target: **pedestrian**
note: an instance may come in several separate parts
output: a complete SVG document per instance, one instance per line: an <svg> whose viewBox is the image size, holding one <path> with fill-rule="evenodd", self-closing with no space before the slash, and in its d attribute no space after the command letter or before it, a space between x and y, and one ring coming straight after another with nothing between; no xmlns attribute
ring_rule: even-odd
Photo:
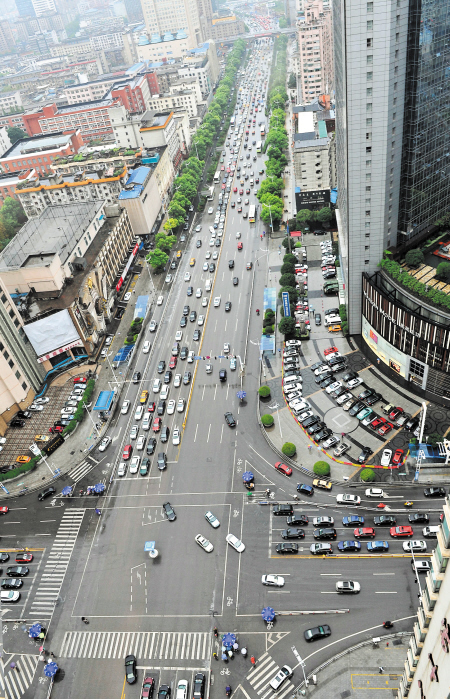
<svg viewBox="0 0 450 699"><path fill-rule="evenodd" d="M247 656L247 650L244 646L241 650L241 653L244 658Z"/></svg>
<svg viewBox="0 0 450 699"><path fill-rule="evenodd" d="M55 658L56 657L54 653L52 652L50 652L50 654L51 658Z"/></svg>
<svg viewBox="0 0 450 699"><path fill-rule="evenodd" d="M379 674L383 674L384 672L384 668L381 666L379 666Z"/></svg>
<svg viewBox="0 0 450 699"><path fill-rule="evenodd" d="M236 652L239 650L239 646L237 642L236 641L233 645L233 651Z"/></svg>
<svg viewBox="0 0 450 699"><path fill-rule="evenodd" d="M257 664L256 663L255 657L252 655L250 659L250 661L252 664L253 665Z"/></svg>
<svg viewBox="0 0 450 699"><path fill-rule="evenodd" d="M217 662L218 660L218 656L216 652L213 652L213 657Z"/></svg>

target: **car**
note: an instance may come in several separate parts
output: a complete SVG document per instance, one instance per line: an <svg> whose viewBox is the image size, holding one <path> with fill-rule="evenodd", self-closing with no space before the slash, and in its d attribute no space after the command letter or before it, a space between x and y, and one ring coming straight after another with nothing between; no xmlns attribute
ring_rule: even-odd
<svg viewBox="0 0 450 699"><path fill-rule="evenodd" d="M176 514L171 505L169 502L166 502L162 505L164 513L169 521L175 521L176 517Z"/></svg>
<svg viewBox="0 0 450 699"><path fill-rule="evenodd" d="M19 601L21 597L21 596L20 592L12 590L8 591L1 591L0 595L0 599L2 603L14 603Z"/></svg>
<svg viewBox="0 0 450 699"><path fill-rule="evenodd" d="M361 421L363 420L370 415L371 415L372 411L370 408L366 407L365 407L356 415L357 419Z"/></svg>
<svg viewBox="0 0 450 699"><path fill-rule="evenodd" d="M375 530L371 527L363 527L361 528L356 528L353 533L355 537L356 538L374 538L375 536Z"/></svg>
<svg viewBox="0 0 450 699"><path fill-rule="evenodd" d="M350 515L352 516L347 516L343 517L342 522L343 526L355 526L364 525L364 517L359 515Z"/></svg>
<svg viewBox="0 0 450 699"><path fill-rule="evenodd" d="M285 681L293 675L293 670L289 666L285 665L280 669L275 676L269 683L270 687L274 692L278 691Z"/></svg>
<svg viewBox="0 0 450 699"><path fill-rule="evenodd" d="M226 542L233 548L238 552L241 553L245 550L245 546L242 541L240 541L237 537L230 533L226 536Z"/></svg>
<svg viewBox="0 0 450 699"><path fill-rule="evenodd" d="M57 490L53 486L49 486L39 493L38 498L39 501L42 501L48 497L56 495Z"/></svg>
<svg viewBox="0 0 450 699"><path fill-rule="evenodd" d="M303 529L296 527L288 527L281 532L281 538L286 539L298 539L303 538L305 537L305 533Z"/></svg>
<svg viewBox="0 0 450 699"><path fill-rule="evenodd" d="M346 494L339 494L336 496L336 500L337 504L346 504L359 505L361 502L361 498L357 495L345 493Z"/></svg>
<svg viewBox="0 0 450 699"><path fill-rule="evenodd" d="M191 322L195 322L195 321L197 318L197 312L194 310L192 310L189 316L190 323Z"/></svg>
<svg viewBox="0 0 450 699"><path fill-rule="evenodd" d="M382 398L381 394L377 393L373 393L372 395L365 399L365 402L367 406L371 406L373 405L380 400L382 400Z"/></svg>
<svg viewBox="0 0 450 699"><path fill-rule="evenodd" d="M136 668L136 657L133 655L127 655L125 659L125 676L127 684L132 684L136 681L137 677Z"/></svg>
<svg viewBox="0 0 450 699"><path fill-rule="evenodd" d="M9 577L24 577L28 576L29 572L29 568L26 566L11 566L13 567L8 567L6 571L6 575Z"/></svg>
<svg viewBox="0 0 450 699"><path fill-rule="evenodd" d="M221 300L221 296L218 296L214 298L214 304L213 304L215 308L220 306Z"/></svg>
<svg viewBox="0 0 450 699"><path fill-rule="evenodd" d="M140 456L133 456L130 462L130 474L135 474L138 472L140 463Z"/></svg>
<svg viewBox="0 0 450 699"><path fill-rule="evenodd" d="M429 522L429 518L428 514L424 513L416 512L418 513L412 513L408 515L408 521L412 523L427 523Z"/></svg>
<svg viewBox="0 0 450 699"><path fill-rule="evenodd" d="M141 377L141 372L137 371L133 373L132 380L133 384L137 384L140 381Z"/></svg>
<svg viewBox="0 0 450 699"><path fill-rule="evenodd" d="M188 272L187 271L184 275L184 280L185 282L189 282L191 279L191 274Z"/></svg>
<svg viewBox="0 0 450 699"><path fill-rule="evenodd" d="M374 430L378 429L380 425L384 424L386 422L386 418L385 418L381 416L377 416L379 417L375 417L369 424L369 427Z"/></svg>
<svg viewBox="0 0 450 699"><path fill-rule="evenodd" d="M172 399L168 401L167 408L167 414L170 415L174 414L176 406L176 401Z"/></svg>
<svg viewBox="0 0 450 699"><path fill-rule="evenodd" d="M387 552L389 549L389 544L387 541L375 540L376 541L371 541L367 542L366 546L368 551L371 552L378 553L383 552Z"/></svg>
<svg viewBox="0 0 450 699"><path fill-rule="evenodd" d="M383 466L389 466L389 465L391 461L392 454L392 450L390 449L384 449L381 456L380 465Z"/></svg>
<svg viewBox="0 0 450 699"><path fill-rule="evenodd" d="M398 465L402 462L404 454L404 450L399 448L400 449L396 449L392 458L392 465L398 466L396 465Z"/></svg>
<svg viewBox="0 0 450 699"><path fill-rule="evenodd" d="M205 551L209 553L213 551L214 550L214 546L213 545L210 541L200 534L196 534L195 539L196 543Z"/></svg>
<svg viewBox="0 0 450 699"><path fill-rule="evenodd" d="M325 638L331 635L331 629L328 625L324 624L325 625L315 627L305 630L304 635L305 641L309 642L321 639L321 638Z"/></svg>
<svg viewBox="0 0 450 699"><path fill-rule="evenodd" d="M337 547L339 551L344 552L351 552L360 551L361 549L361 545L359 541L348 540L346 541L338 542Z"/></svg>
<svg viewBox="0 0 450 699"><path fill-rule="evenodd" d="M180 429L176 426L173 431L172 438L172 444L177 447L180 443L181 439L180 433ZM163 440L163 438L161 435L161 441L166 441L168 440ZM170 429L166 427L167 431Z"/></svg>
<svg viewBox="0 0 450 699"><path fill-rule="evenodd" d="M296 488L298 492L304 495L311 496L314 494L314 488L311 486L307 484L306 484L301 483L297 484Z"/></svg>
<svg viewBox="0 0 450 699"><path fill-rule="evenodd" d="M154 691L155 681L153 677L148 676L144 679L141 692L141 699L151 699ZM177 696L178 699L178 693Z"/></svg>
<svg viewBox="0 0 450 699"><path fill-rule="evenodd" d="M347 444L343 442L333 450L333 456L338 457L342 455L350 449L350 445Z"/></svg>
<svg viewBox="0 0 450 699"><path fill-rule="evenodd" d="M390 411L388 416L390 420L396 420L400 415L404 413L404 412L403 408L399 407L395 407Z"/></svg>
<svg viewBox="0 0 450 699"><path fill-rule="evenodd" d="M330 448L339 443L340 439L340 438L335 435L331 435L322 445L323 448L326 449Z"/></svg>
<svg viewBox="0 0 450 699"><path fill-rule="evenodd" d="M367 458L373 454L373 453L372 449L366 446L364 446L358 458L358 463L362 464L363 463L365 462Z"/></svg>
<svg viewBox="0 0 450 699"><path fill-rule="evenodd" d="M127 468L127 464L122 462L118 464L117 475L119 477L124 477L126 474Z"/></svg>
<svg viewBox="0 0 450 699"><path fill-rule="evenodd" d="M183 376L183 385L189 385L191 380L192 375L190 371L186 371Z"/></svg>
<svg viewBox="0 0 450 699"><path fill-rule="evenodd" d="M330 394L342 386L342 383L339 381L334 381L326 387L326 393Z"/></svg>
<svg viewBox="0 0 450 699"><path fill-rule="evenodd" d="M278 554L294 554L298 553L299 547L298 549L298 544L294 543L281 543L276 545L275 549Z"/></svg>
<svg viewBox="0 0 450 699"><path fill-rule="evenodd" d="M374 525L377 526L387 526L391 527L396 524L396 517L393 515L378 515L374 517Z"/></svg>
<svg viewBox="0 0 450 699"><path fill-rule="evenodd" d="M423 540L411 540L409 541L405 541L402 546L404 551L408 552L412 551L415 552L423 552L427 550L427 543Z"/></svg>
<svg viewBox="0 0 450 699"><path fill-rule="evenodd" d="M391 527L390 531L390 535L395 538L400 538L413 536L414 532L412 527L408 525L409 526L401 526Z"/></svg>
<svg viewBox="0 0 450 699"><path fill-rule="evenodd" d="M384 436L385 435L393 429L393 425L389 422L385 422L377 431L377 432L380 436Z"/></svg>
<svg viewBox="0 0 450 699"><path fill-rule="evenodd" d="M23 586L23 581L17 578L6 578L1 580L1 588L4 590L12 590L20 588Z"/></svg>
<svg viewBox="0 0 450 699"><path fill-rule="evenodd" d="M428 488L425 488L423 492L424 496L427 497L445 497L446 493L446 492L445 488L441 487L432 487Z"/></svg>
<svg viewBox="0 0 450 699"><path fill-rule="evenodd" d="M282 473L287 476L291 476L293 471L291 467L287 466L281 462L277 462L274 464L274 468Z"/></svg>
<svg viewBox="0 0 450 699"><path fill-rule="evenodd" d="M350 392L346 392L340 396L336 399L336 401L338 405L342 405L350 399L353 399L352 395Z"/></svg>
<svg viewBox="0 0 450 699"><path fill-rule="evenodd" d="M368 498L372 498L381 499L385 497L385 494L382 488L369 488L365 490L365 496Z"/></svg>
<svg viewBox="0 0 450 699"><path fill-rule="evenodd" d="M238 242L237 247L237 248L239 251L243 249L243 244L242 242Z"/></svg>
<svg viewBox="0 0 450 699"><path fill-rule="evenodd" d="M225 418L226 424L231 428L235 428L236 426L236 422L234 417L232 413L230 412L226 412L224 416Z"/></svg>
<svg viewBox="0 0 450 699"><path fill-rule="evenodd" d="M319 488L329 490L333 489L332 488L332 482L325 479L314 479L312 485Z"/></svg>
<svg viewBox="0 0 450 699"><path fill-rule="evenodd" d="M105 436L102 440L99 446L99 451L103 452L108 447L112 440L111 441L111 437L107 436Z"/></svg>
<svg viewBox="0 0 450 699"><path fill-rule="evenodd" d="M171 694L171 690L170 686L164 684L159 686L158 695L157 694L157 699L170 699Z"/></svg>

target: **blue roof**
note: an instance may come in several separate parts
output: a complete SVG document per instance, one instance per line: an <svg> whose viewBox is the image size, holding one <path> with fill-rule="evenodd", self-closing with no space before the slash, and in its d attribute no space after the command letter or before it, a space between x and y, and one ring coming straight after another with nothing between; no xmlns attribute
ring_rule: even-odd
<svg viewBox="0 0 450 699"><path fill-rule="evenodd" d="M133 73L144 68L145 67L145 63L141 62L136 64L127 69L126 73Z"/></svg>
<svg viewBox="0 0 450 699"><path fill-rule="evenodd" d="M143 296L138 296L135 304L134 317L135 318L137 317L144 318L146 314L149 300L149 295Z"/></svg>
<svg viewBox="0 0 450 699"><path fill-rule="evenodd" d="M96 404L92 410L97 411L109 410L114 397L114 391L101 391L97 400Z"/></svg>
<svg viewBox="0 0 450 699"><path fill-rule="evenodd" d="M134 347L134 343L130 345L126 345L122 347L119 351L114 357L113 362L117 363L126 361L127 358L129 354Z"/></svg>
<svg viewBox="0 0 450 699"><path fill-rule="evenodd" d="M151 170L149 167L142 166L132 171L126 183L125 188L120 193L118 199L121 200L127 200L137 198L140 196L144 188L144 184ZM127 189L131 184L132 188Z"/></svg>
<svg viewBox="0 0 450 699"><path fill-rule="evenodd" d="M141 166L132 171L125 185L134 184L138 184L143 185L150 171L150 168L143 166Z"/></svg>

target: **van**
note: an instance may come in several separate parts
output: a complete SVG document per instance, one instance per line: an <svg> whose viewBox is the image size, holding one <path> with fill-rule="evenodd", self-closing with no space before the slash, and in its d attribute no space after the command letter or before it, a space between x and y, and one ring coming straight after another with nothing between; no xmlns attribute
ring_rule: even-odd
<svg viewBox="0 0 450 699"><path fill-rule="evenodd" d="M428 526L423 528L422 533L424 537L431 538L436 538L440 528L439 526Z"/></svg>
<svg viewBox="0 0 450 699"><path fill-rule="evenodd" d="M286 377L283 381L283 386L289 386L289 385L297 382L298 381L298 377L293 375Z"/></svg>
<svg viewBox="0 0 450 699"><path fill-rule="evenodd" d="M207 279L205 285L205 291L209 292L210 291L211 291L212 284L212 280L211 279Z"/></svg>
<svg viewBox="0 0 450 699"><path fill-rule="evenodd" d="M334 315L329 315L331 316L326 316L325 319L324 323L325 327L336 324L340 324L341 320L340 316Z"/></svg>
<svg viewBox="0 0 450 699"><path fill-rule="evenodd" d="M273 506L273 515L276 516L288 516L293 515L294 511L292 505L288 504L277 504Z"/></svg>

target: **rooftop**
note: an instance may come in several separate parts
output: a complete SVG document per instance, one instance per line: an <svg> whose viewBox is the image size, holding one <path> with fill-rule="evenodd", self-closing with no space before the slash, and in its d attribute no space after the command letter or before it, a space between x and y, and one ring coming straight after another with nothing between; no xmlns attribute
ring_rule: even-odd
<svg viewBox="0 0 450 699"><path fill-rule="evenodd" d="M152 168L144 166L142 166L135 169L131 174L125 185L125 188L120 193L118 199L121 200L126 200L139 198L145 186L146 181L152 172Z"/></svg>
<svg viewBox="0 0 450 699"><path fill-rule="evenodd" d="M56 253L64 264L92 220L102 208L104 203L97 201L88 201L61 205L48 206L39 216L26 222L0 255L0 270L5 270L37 264L41 265L46 258L49 264Z"/></svg>
<svg viewBox="0 0 450 699"><path fill-rule="evenodd" d="M295 150L306 148L322 147L327 146L329 142L329 138L314 138L316 139L303 140L299 140L294 142Z"/></svg>
<svg viewBox="0 0 450 699"><path fill-rule="evenodd" d="M30 153L41 151L55 150L69 145L71 141L71 138L75 131L71 131L73 132L64 134L61 132L56 133L45 136L44 135L21 139L14 144L3 154L2 158L13 158Z"/></svg>
<svg viewBox="0 0 450 699"><path fill-rule="evenodd" d="M86 109L95 108L105 108L109 107L113 104L114 100L110 99L103 99L99 100L94 100L70 105L66 105L58 106L57 114L63 114L67 112L85 111Z"/></svg>

